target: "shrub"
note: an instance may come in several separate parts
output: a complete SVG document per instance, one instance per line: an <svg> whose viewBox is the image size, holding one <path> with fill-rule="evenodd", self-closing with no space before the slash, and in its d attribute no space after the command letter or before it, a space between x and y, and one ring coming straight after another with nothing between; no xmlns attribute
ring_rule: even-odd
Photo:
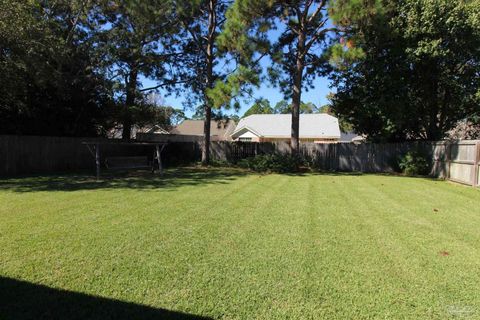
<svg viewBox="0 0 480 320"><path fill-rule="evenodd" d="M427 175L429 167L427 159L423 155L419 153L414 151L410 151L403 156L399 159L399 167L405 175L411 176L418 175Z"/></svg>
<svg viewBox="0 0 480 320"><path fill-rule="evenodd" d="M271 154L257 155L257 156L241 160L238 163L239 166L245 168L255 171L260 172L274 172L279 173L294 172L298 171L302 163L300 158L295 156L275 153L276 154Z"/></svg>
<svg viewBox="0 0 480 320"><path fill-rule="evenodd" d="M210 166L215 167L229 167L232 165L228 161L216 159L210 159Z"/></svg>

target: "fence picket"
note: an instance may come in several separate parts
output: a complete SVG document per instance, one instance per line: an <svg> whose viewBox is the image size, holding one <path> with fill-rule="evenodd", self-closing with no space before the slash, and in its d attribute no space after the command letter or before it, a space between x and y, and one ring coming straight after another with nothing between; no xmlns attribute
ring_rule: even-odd
<svg viewBox="0 0 480 320"><path fill-rule="evenodd" d="M480 186L480 141L462 141L458 142L413 142L378 144L366 143L358 145L350 143L324 144L301 143L301 155L320 170L331 171L392 172L398 170L397 166L398 158L410 150L417 150L426 155L431 160L432 166L431 175L470 185ZM82 170L93 167L93 160L87 149L81 143L85 138L51 137L0 135L0 176L9 176L25 174ZM286 142L268 142L262 143L215 141L211 143L211 153L212 159L236 163L240 160L258 155L274 153L287 154L291 152L290 144ZM167 164L195 162L200 160L202 141L191 141L189 142L170 142L164 153L165 159ZM115 148L107 152L123 154L130 151Z"/></svg>

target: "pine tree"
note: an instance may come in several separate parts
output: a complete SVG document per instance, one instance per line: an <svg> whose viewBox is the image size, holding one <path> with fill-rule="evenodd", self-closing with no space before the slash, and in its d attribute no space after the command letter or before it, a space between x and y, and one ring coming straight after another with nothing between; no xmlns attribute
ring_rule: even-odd
<svg viewBox="0 0 480 320"><path fill-rule="evenodd" d="M207 165L210 159L210 125L214 111L220 112L220 108L239 108L239 97L250 92L248 84L258 84L258 75L251 70L240 65L237 55L228 52L218 39L224 28L226 19L226 13L234 1L224 0L184 0L176 2L176 7L183 30L178 46L182 52L177 61L181 66L182 77L185 81L184 86L189 92L187 104L191 106L200 106L201 110L196 111L204 117L204 138L202 152L202 164Z"/></svg>
<svg viewBox="0 0 480 320"><path fill-rule="evenodd" d="M312 83L316 76L326 75L331 70L329 62L331 53L337 52L330 49L334 39L343 34L347 34L348 30L344 28L346 20L357 21L373 7L377 6L379 1L374 0L356 1L341 0L336 1L318 0L288 1L258 0L237 0L228 14L227 26L222 41L226 43L230 50L242 54L247 59L253 60L259 56L269 55L273 63L268 72L270 80L281 89L287 99L291 99L292 128L291 135L291 145L293 154L299 151L299 118L301 110L302 90L312 88ZM277 30L278 36L273 36L272 30ZM350 50L353 55L355 50Z"/></svg>

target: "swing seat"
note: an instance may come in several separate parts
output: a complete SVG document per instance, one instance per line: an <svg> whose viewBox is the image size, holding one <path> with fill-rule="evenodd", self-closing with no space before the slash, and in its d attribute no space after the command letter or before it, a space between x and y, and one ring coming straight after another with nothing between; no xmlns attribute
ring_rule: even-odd
<svg viewBox="0 0 480 320"><path fill-rule="evenodd" d="M82 142L88 149L94 158L95 159L96 175L97 181L99 181L101 172L101 154L100 149L102 145L119 146L151 146L155 148L153 159L151 162L147 156L109 157L105 159L105 167L108 169L150 169L154 174L157 169L162 176L163 174L163 170L162 166L161 153L164 149L167 143L155 142L130 142L120 141L105 140L101 141L86 141Z"/></svg>
<svg viewBox="0 0 480 320"><path fill-rule="evenodd" d="M153 170L153 166L152 162L148 160L148 157L144 156L130 156L126 157L110 157L105 159L105 165L107 169L149 169Z"/></svg>

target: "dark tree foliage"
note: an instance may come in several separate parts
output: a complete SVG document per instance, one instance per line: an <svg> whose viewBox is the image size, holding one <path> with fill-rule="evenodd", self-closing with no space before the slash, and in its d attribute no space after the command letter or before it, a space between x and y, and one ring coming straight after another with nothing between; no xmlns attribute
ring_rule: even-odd
<svg viewBox="0 0 480 320"><path fill-rule="evenodd" d="M82 136L98 135L105 126L107 111L112 102L111 83L95 70L96 60L90 53L92 46L91 38L84 25L89 7L84 3L73 1L36 1L0 0L0 133L9 134Z"/></svg>
<svg viewBox="0 0 480 320"><path fill-rule="evenodd" d="M438 140L444 138L446 132L456 126L457 122L479 112L480 106L480 3L476 1L424 0L403 0L399 1L386 1L385 11L371 20L369 24L358 26L351 26L362 36L355 46L363 48L364 58L352 64L339 64L333 79L337 92L332 99L333 110L342 119L352 124L357 133L367 134L371 140L382 141L400 141L416 139Z"/></svg>
<svg viewBox="0 0 480 320"><path fill-rule="evenodd" d="M140 127L149 127L157 125L168 131L176 125L186 119L184 111L170 106L166 105L162 97L158 94L154 92L150 92L138 99L138 101L135 107L135 111L132 115L134 124Z"/></svg>
<svg viewBox="0 0 480 320"><path fill-rule="evenodd" d="M292 106L293 105L288 103L288 101L284 100L282 100L277 103L273 109L273 113L278 114L287 114L291 113ZM320 109L314 104L311 102L306 103L301 101L300 106L300 114L307 114L320 113Z"/></svg>
<svg viewBox="0 0 480 320"><path fill-rule="evenodd" d="M273 114L274 110L271 106L269 100L265 99L259 99L244 113L243 117L246 117L250 115L257 114Z"/></svg>
<svg viewBox="0 0 480 320"><path fill-rule="evenodd" d="M146 118L156 119L158 111L145 100L146 94L159 88L170 89L178 81L170 63L176 53L166 49L173 43L179 24L175 16L173 3L166 1L98 0L60 0L38 1L0 0L0 112L1 133L80 136L102 135L112 127L122 124L125 138L129 138L132 125L144 123ZM142 88L141 76L159 82L152 88Z"/></svg>
<svg viewBox="0 0 480 320"><path fill-rule="evenodd" d="M255 114L287 114L291 113L292 105L287 102L286 100L282 100L275 104L276 105L272 108L268 99L258 99L245 113L243 116L244 117ZM300 107L300 113L303 114L321 113L322 110L310 102L307 103L301 102Z"/></svg>
<svg viewBox="0 0 480 320"><path fill-rule="evenodd" d="M138 117L142 117L149 108L145 109L144 92L162 88L168 90L179 81L171 64L179 54L169 49L174 47L176 34L180 25L177 18L173 1L165 0L135 1L127 0L103 1L93 18L99 26L95 34L98 54L102 55L103 68L116 85L116 101L120 108L116 114L123 127L122 139L130 139L132 125L138 124ZM156 80L159 84L150 88L143 88L140 80L140 76Z"/></svg>

